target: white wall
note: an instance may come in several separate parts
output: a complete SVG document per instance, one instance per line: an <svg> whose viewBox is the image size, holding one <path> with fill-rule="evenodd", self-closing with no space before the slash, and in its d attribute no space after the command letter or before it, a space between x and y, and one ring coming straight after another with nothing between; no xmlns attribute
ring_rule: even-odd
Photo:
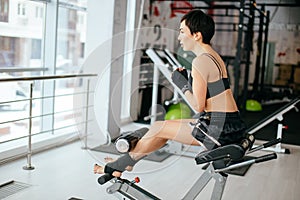
<svg viewBox="0 0 300 200"><path fill-rule="evenodd" d="M95 89L94 95L90 99L90 104L94 105L93 112L90 112L89 118L93 120L89 125L88 133L96 137L93 141L99 144L106 142L107 124L108 102L109 78L110 69L109 65L111 61L111 43L110 39L112 38L113 28L114 0L107 1L89 0L87 7L87 35L85 52L86 58L83 67L83 73L94 73L98 74L98 78L91 80L91 90Z"/></svg>
<svg viewBox="0 0 300 200"><path fill-rule="evenodd" d="M281 63L288 64L292 64L296 65L300 60L300 55L297 51L300 47L300 13L299 11L300 7L282 7L276 8L272 7L274 8L270 8L270 13L271 18L269 32L269 41L277 43L276 44L275 58L274 62L278 64ZM283 56L282 55L282 53L286 54Z"/></svg>

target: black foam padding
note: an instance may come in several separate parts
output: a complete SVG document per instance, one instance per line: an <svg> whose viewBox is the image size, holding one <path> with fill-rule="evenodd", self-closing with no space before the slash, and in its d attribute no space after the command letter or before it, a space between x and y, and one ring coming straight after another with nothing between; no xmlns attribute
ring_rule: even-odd
<svg viewBox="0 0 300 200"><path fill-rule="evenodd" d="M136 164L137 160L132 159L130 155L127 153L117 159L116 161L107 163L104 169L104 172L110 174L111 174L115 171L123 172L127 166L134 166Z"/></svg>
<svg viewBox="0 0 300 200"><path fill-rule="evenodd" d="M234 160L238 160L242 158L244 156L245 152L245 151L240 145L232 144L230 145L223 146L212 150L204 151L198 154L195 159L197 164L203 164L208 162L213 161L220 158L227 158L234 161Z"/></svg>
<svg viewBox="0 0 300 200"><path fill-rule="evenodd" d="M141 138L149 131L149 129L145 127L139 129L138 130L125 132L126 133L122 133L118 139L121 138L132 137L140 139Z"/></svg>
<svg viewBox="0 0 300 200"><path fill-rule="evenodd" d="M115 177L110 174L107 173L98 178L98 182L101 186L102 185L109 181L113 178Z"/></svg>
<svg viewBox="0 0 300 200"><path fill-rule="evenodd" d="M247 165L245 166L244 166L237 168L225 171L224 171L225 173L239 176L244 176L247 172L251 166L252 165ZM251 160L255 158L255 157L248 156L244 156L241 160L229 163L232 164L236 164L240 162ZM204 170L206 170L209 165L209 163L205 165L201 168Z"/></svg>
<svg viewBox="0 0 300 200"><path fill-rule="evenodd" d="M132 131L126 132L120 135L120 137L118 137L115 143L116 143L117 145L118 141L123 140L127 141L127 142L129 145L128 149L123 151L117 148L117 150L121 153L128 152L132 150L136 145L141 138L147 133L149 129L144 127L144 128L139 129L135 131Z"/></svg>

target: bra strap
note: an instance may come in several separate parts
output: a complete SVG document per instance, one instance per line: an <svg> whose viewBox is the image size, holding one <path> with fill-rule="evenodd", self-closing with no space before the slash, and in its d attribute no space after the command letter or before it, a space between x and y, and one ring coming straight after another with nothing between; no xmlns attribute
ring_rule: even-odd
<svg viewBox="0 0 300 200"><path fill-rule="evenodd" d="M206 55L211 58L212 61L214 62L218 69L220 74L220 79L223 78L223 73L221 69L221 65L220 64L215 57L208 53L204 53L204 55Z"/></svg>

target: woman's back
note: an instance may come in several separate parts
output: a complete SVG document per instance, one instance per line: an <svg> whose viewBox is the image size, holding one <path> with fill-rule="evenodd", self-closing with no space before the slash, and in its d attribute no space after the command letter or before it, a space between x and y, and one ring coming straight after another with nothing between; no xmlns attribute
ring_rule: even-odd
<svg viewBox="0 0 300 200"><path fill-rule="evenodd" d="M206 79L207 89L206 101L204 110L209 112L213 111L224 112L233 112L238 111L238 109L234 99L232 91L229 87L229 79L227 73L226 66L221 58L214 50L210 49L211 50L207 53L202 54L196 58L195 66L193 68L201 73L203 78Z"/></svg>

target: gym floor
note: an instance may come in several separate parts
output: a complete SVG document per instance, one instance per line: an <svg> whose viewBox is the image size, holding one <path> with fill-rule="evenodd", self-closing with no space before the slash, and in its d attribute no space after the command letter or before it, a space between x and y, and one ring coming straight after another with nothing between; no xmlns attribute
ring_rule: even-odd
<svg viewBox="0 0 300 200"><path fill-rule="evenodd" d="M110 195L105 192L110 183L101 186L97 182L98 175L93 174L93 167L94 163L101 163L106 156L117 157L114 155L81 149L82 144L80 140L72 143L33 155L32 160L32 165L36 168L33 170L23 170L22 168L26 163L26 159L20 159L6 164L0 165L0 184L12 180L30 185L28 188L17 192L4 199L11 200L38 200L43 199L48 200L59 200L76 199L95 200L103 199L107 200L122 199L118 196ZM298 200L300 197L300 175L299 171L300 165L300 147L291 145L282 145L286 148L290 148L291 154L279 154L277 159L262 163L252 165L245 176L229 175L222 200L250 200L254 199L259 200L264 200L268 199L277 200ZM182 198L188 190L203 172L202 165L196 165L193 158L178 156L171 156L164 161L160 163L144 160L140 161L136 166L134 172L122 174L125 178L132 179L136 176L140 177L141 181L139 185L163 199L170 199L174 200ZM209 199L214 181L211 181L197 199ZM265 151L258 151L253 156L270 153Z"/></svg>

